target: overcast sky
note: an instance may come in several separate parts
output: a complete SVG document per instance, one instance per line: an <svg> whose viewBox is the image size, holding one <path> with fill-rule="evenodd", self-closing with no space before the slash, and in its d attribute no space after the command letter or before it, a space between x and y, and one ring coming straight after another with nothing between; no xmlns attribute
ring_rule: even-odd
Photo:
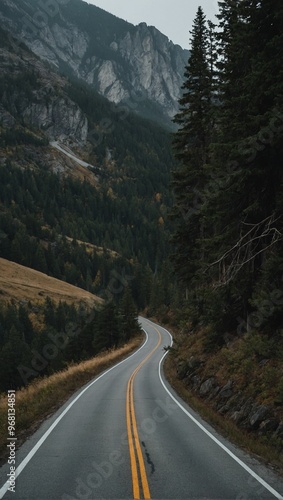
<svg viewBox="0 0 283 500"><path fill-rule="evenodd" d="M105 10L112 13L121 18L135 24L142 22L153 25L166 35L175 43L180 45L185 48L189 48L189 33L199 5L202 6L205 13L208 19L215 21L215 15L218 9L218 4L217 0L85 0Z"/></svg>

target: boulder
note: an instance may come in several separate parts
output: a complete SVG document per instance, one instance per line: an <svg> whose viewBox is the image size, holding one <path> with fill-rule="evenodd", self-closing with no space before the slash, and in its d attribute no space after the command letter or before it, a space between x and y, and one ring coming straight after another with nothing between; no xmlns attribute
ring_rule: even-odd
<svg viewBox="0 0 283 500"><path fill-rule="evenodd" d="M230 406L227 404L219 408L219 410L218 410L221 415L223 415L227 413L230 409Z"/></svg>
<svg viewBox="0 0 283 500"><path fill-rule="evenodd" d="M255 407L249 417L249 422L252 429L257 429L260 425L267 417L270 412L269 408L268 407L264 405L260 405L259 407L258 405L255 412Z"/></svg>
<svg viewBox="0 0 283 500"><path fill-rule="evenodd" d="M188 361L187 365L188 369L188 373L192 373L201 366L202 362L197 358L196 358L193 356L192 355Z"/></svg>
<svg viewBox="0 0 283 500"><path fill-rule="evenodd" d="M186 376L187 374L187 362L185 361L180 361L177 366L177 375L179 380L183 380Z"/></svg>
<svg viewBox="0 0 283 500"><path fill-rule="evenodd" d="M209 394L207 399L210 401L215 399L221 388L219 387L221 386L216 385L211 391Z"/></svg>
<svg viewBox="0 0 283 500"><path fill-rule="evenodd" d="M279 427L280 421L276 418L272 418L262 421L259 427L259 430L261 434L264 434L268 432L275 432L278 427Z"/></svg>
<svg viewBox="0 0 283 500"><path fill-rule="evenodd" d="M244 411L242 410L237 410L232 413L230 417L236 424L240 423L245 417Z"/></svg>
<svg viewBox="0 0 283 500"><path fill-rule="evenodd" d="M191 380L192 385L194 390L198 390L199 387L201 383L201 380L199 376L195 375L194 375Z"/></svg>
<svg viewBox="0 0 283 500"><path fill-rule="evenodd" d="M281 421L278 426L275 432L274 432L273 436L277 438L281 438L282 440L283 436L283 422Z"/></svg>
<svg viewBox="0 0 283 500"><path fill-rule="evenodd" d="M216 384L216 380L214 377L210 377L210 378L203 382L200 387L199 390L199 392L201 396L205 396L210 393L215 386Z"/></svg>
<svg viewBox="0 0 283 500"><path fill-rule="evenodd" d="M218 398L222 400L226 400L233 396L233 394L234 394L232 389L233 385L233 381L229 380L227 384L221 389L218 395Z"/></svg>

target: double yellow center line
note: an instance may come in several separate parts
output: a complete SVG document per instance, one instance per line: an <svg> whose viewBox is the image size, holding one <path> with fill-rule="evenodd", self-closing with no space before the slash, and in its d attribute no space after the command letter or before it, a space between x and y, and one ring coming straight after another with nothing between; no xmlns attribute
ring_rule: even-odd
<svg viewBox="0 0 283 500"><path fill-rule="evenodd" d="M140 493L140 488L139 473L140 475L141 485L144 499L149 499L151 498L148 481L143 456L139 439L134 404L134 392L133 388L134 380L138 372L141 368L159 347L161 343L161 333L157 330L159 338L157 345L155 347L137 367L132 374L129 380L127 388L126 405L126 415L128 439L130 456L133 491L133 499L138 500L141 498Z"/></svg>

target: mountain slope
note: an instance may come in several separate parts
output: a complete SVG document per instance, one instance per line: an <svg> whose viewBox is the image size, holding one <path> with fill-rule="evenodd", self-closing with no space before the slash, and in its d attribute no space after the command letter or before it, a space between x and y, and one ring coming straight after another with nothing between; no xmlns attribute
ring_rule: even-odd
<svg viewBox="0 0 283 500"><path fill-rule="evenodd" d="M172 200L169 187L172 158L169 133L162 128L108 101L83 82L61 77L22 44L18 44L2 30L0 40L0 238L0 256L88 290L93 293L105 295L115 276L130 276L131 288L139 307L143 308L151 301L149 292L151 279L158 276L168 255L168 231L167 212ZM64 152L72 150L75 157L85 162L82 166L52 146L54 139ZM78 240L85 241L83 245L78 244Z"/></svg>
<svg viewBox="0 0 283 500"><path fill-rule="evenodd" d="M57 3L46 5L35 0L2 0L0 7L0 23L21 39L38 55L60 70L84 80L113 103L127 103L131 109L149 117L166 120L174 115L178 108L178 100L183 79L184 68L188 59L189 52L174 44L154 27L144 23L134 26L94 6L78 0L70 0L59 7Z"/></svg>
<svg viewBox="0 0 283 500"><path fill-rule="evenodd" d="M88 121L77 104L69 98L65 90L66 81L56 73L49 70L46 65L23 45L19 46L13 38L8 36L7 32L0 29L0 94L1 98L0 111L0 123L5 131L10 130L29 128L42 133L36 133L37 138L45 136L49 139L72 140L84 145L86 141L88 132Z"/></svg>
<svg viewBox="0 0 283 500"><path fill-rule="evenodd" d="M110 102L80 79L63 77L24 45L0 28L0 255L6 268L2 281L0 301L0 391L10 387L19 387L28 380L18 372L18 366L31 367L33 362L32 348L42 353L54 332L67 332L69 323L80 327L78 336L69 342L66 350L44 365L39 375L47 375L65 366L68 362L87 358L128 338L133 329L128 320L135 319L136 309L157 308L160 303L168 304L172 287L168 271L168 226L166 214L171 202L169 183L172 160L169 134L165 129L134 114L128 109ZM52 300L54 281L49 283L48 277L57 278L60 289L66 282L105 299L106 309L95 314L94 324L88 324L86 306L76 307L72 302L84 294L76 288L73 294L68 290L56 296L57 305ZM15 264L10 264L10 260L22 266L23 275L19 282L14 274ZM64 153L71 151L79 165ZM43 299L43 305L34 304L34 299ZM38 376L38 371L32 371L31 378ZM54 142L61 150L53 148Z"/></svg>

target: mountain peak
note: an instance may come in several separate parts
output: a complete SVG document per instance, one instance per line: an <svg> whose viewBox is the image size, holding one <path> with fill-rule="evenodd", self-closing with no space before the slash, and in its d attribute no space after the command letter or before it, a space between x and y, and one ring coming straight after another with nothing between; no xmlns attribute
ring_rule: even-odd
<svg viewBox="0 0 283 500"><path fill-rule="evenodd" d="M68 5L63 5L52 13L41 11L41 21L42 25L39 30L39 4L34 0L2 0L0 7L0 24L24 41L34 53L69 76L75 76L85 81L96 90L111 101L117 103L127 103L133 111L158 119L171 119L178 110L178 101L183 80L184 69L188 59L189 52L174 44L156 28L143 22L135 26L99 8L79 0L69 0Z"/></svg>
<svg viewBox="0 0 283 500"><path fill-rule="evenodd" d="M147 23L145 22L140 22L138 25L139 27L147 29L148 27Z"/></svg>

